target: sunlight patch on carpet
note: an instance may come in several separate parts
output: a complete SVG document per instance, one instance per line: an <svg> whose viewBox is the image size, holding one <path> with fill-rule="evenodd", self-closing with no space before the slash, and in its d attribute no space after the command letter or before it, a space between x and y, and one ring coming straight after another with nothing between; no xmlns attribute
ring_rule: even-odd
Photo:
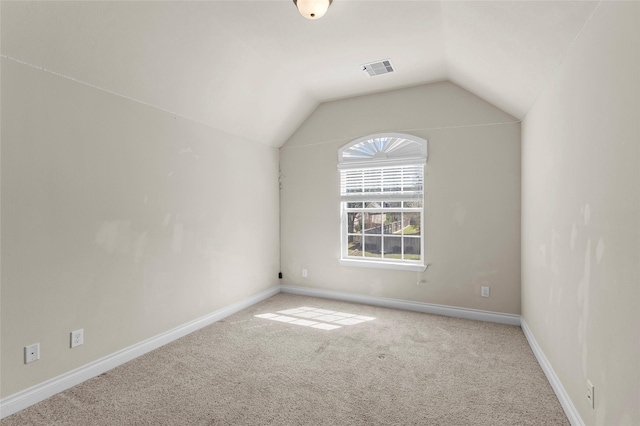
<svg viewBox="0 0 640 426"><path fill-rule="evenodd" d="M340 328L343 326L353 325L368 321L374 320L376 318L348 313L334 311L305 306L296 308L279 311L276 313L267 313L254 316L258 318L266 319L314 328L326 330L330 330Z"/></svg>

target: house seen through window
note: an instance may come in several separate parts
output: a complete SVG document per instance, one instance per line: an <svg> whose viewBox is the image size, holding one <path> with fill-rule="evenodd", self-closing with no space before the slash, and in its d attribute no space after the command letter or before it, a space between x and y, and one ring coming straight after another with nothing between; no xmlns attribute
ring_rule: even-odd
<svg viewBox="0 0 640 426"><path fill-rule="evenodd" d="M341 264L348 265L424 271L424 200L423 189L424 171L427 155L427 141L411 135L391 133L373 135L355 140L340 149L338 166L340 170L342 226L341 239Z"/></svg>

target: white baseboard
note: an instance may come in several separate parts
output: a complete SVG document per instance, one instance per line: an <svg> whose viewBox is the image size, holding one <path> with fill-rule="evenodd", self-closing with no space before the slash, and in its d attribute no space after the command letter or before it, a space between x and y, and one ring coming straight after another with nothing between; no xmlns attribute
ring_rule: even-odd
<svg viewBox="0 0 640 426"><path fill-rule="evenodd" d="M572 426L584 426L584 423L572 401L555 372L553 368L540 347L524 319L521 319L521 327L530 346L536 358L547 378Z"/></svg>
<svg viewBox="0 0 640 426"><path fill-rule="evenodd" d="M163 333L148 339L54 378L0 400L0 418L6 417L94 377L186 335L220 320L268 298L280 292L280 287L276 286L257 294Z"/></svg>
<svg viewBox="0 0 640 426"><path fill-rule="evenodd" d="M384 298L348 293L303 287L286 285L282 285L281 290L285 293L339 300L397 309L414 311L460 318L514 325L520 325L520 315L501 313L456 307L388 298Z"/></svg>

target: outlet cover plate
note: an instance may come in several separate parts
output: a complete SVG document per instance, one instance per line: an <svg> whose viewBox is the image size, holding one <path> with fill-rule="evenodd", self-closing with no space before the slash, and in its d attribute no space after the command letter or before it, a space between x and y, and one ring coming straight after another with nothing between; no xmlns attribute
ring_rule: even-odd
<svg viewBox="0 0 640 426"><path fill-rule="evenodd" d="M71 348L73 348L81 345L84 343L83 334L83 329L79 329L79 330L72 331L70 334L70 344Z"/></svg>
<svg viewBox="0 0 640 426"><path fill-rule="evenodd" d="M24 348L25 352L24 357L25 355L25 364L26 364L39 360L40 356L39 343L35 343Z"/></svg>
<svg viewBox="0 0 640 426"><path fill-rule="evenodd" d="M484 297L490 297L490 287L488 286L482 286L481 289L481 296Z"/></svg>

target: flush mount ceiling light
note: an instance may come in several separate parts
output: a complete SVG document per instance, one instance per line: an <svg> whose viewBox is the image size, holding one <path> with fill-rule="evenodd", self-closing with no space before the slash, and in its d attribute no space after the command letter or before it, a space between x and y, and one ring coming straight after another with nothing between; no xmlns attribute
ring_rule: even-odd
<svg viewBox="0 0 640 426"><path fill-rule="evenodd" d="M320 18L325 15L325 14L332 2L332 0L293 0L301 15L308 19L314 20Z"/></svg>

